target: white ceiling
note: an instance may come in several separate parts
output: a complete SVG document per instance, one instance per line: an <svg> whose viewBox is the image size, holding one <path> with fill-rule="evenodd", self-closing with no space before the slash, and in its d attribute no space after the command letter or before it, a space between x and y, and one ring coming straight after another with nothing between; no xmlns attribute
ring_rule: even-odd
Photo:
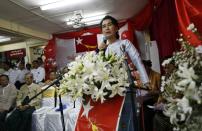
<svg viewBox="0 0 202 131"><path fill-rule="evenodd" d="M15 43L26 41L29 37L27 36L18 34L11 32L3 30L0 30L0 36L8 36L12 39L10 41L0 42L0 46L3 45Z"/></svg>
<svg viewBox="0 0 202 131"><path fill-rule="evenodd" d="M58 8L58 9L42 11L39 6L43 4L42 2L47 2L47 0L0 0L0 18L5 20L12 21L18 24L40 31L52 34L52 33L56 33L68 31L73 30L72 26L67 26L65 22L67 18L72 16L74 11L78 10L82 10L84 15L93 12L98 12L103 11L108 13L108 14L113 16L119 20L123 20L131 17L138 13L144 6L147 2L149 0L91 0L91 2L74 6L68 7Z"/></svg>

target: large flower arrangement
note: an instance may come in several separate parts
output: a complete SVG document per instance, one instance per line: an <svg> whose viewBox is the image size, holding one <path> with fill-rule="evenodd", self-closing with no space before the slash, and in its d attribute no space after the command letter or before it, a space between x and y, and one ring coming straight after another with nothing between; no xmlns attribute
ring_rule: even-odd
<svg viewBox="0 0 202 131"><path fill-rule="evenodd" d="M127 73L123 61L123 57L119 58L112 54L107 56L104 55L103 52L96 54L93 52L89 52L85 54L77 57L76 57L75 61L70 63L68 67L69 68L69 72L64 75L64 77L61 82L60 88L62 93L68 93L74 99L78 98L79 97L89 96L93 99L92 100L96 101L100 100L103 103L107 98L111 98L118 94L118 95L123 96L126 89L125 87L129 86Z"/></svg>
<svg viewBox="0 0 202 131"><path fill-rule="evenodd" d="M172 61L176 62L174 63L176 68L170 76L169 78L165 79L163 79L162 84L163 97L167 100L167 105L166 103L164 114L170 117L170 121L174 126L174 130L187 131L201 131L202 129L202 46L194 47L190 46L188 41L185 40L181 34L181 38L177 40L182 44L182 50L176 53L174 53L173 57L165 61L164 60L164 65L168 64ZM197 31L192 27L194 30L192 31Z"/></svg>

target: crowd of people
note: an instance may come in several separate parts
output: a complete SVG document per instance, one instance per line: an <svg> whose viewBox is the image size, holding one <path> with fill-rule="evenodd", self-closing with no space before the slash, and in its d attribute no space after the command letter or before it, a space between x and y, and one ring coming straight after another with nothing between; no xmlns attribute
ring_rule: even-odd
<svg viewBox="0 0 202 131"><path fill-rule="evenodd" d="M9 131L27 131L31 130L31 119L32 114L36 109L40 108L40 101L43 96L40 95L29 103L25 103L26 97L31 98L41 91L41 87L49 84L54 81L57 77L56 71L49 72L49 77L45 76L46 74L45 70L43 66L43 62L40 58L33 61L32 64L27 64L23 61L21 61L14 67L8 62L2 62L0 69L0 128ZM100 23L101 29L107 40L99 45L97 51L104 50L107 56L111 51L120 57L126 53L130 58L132 62L135 66L135 70L132 72L135 80L139 82L135 85L142 88L146 88L149 92L149 96L153 96L148 101L144 101L142 107L145 109L141 110L146 114L142 117L145 128L146 126L145 131L149 131L153 128L153 123L158 123L159 119L159 114L155 115L155 111L150 111L146 105L158 105L163 102L160 96L160 87L161 75L158 73L152 70L152 62L148 60L146 61L142 61L138 52L131 42L127 40L119 40L118 29L118 24L117 20L110 16L106 16ZM131 106L131 98L130 94L126 94L126 98L121 115L119 129L121 131L127 130L125 124L129 130L134 130L133 121L135 121L133 118L133 113ZM63 68L64 73L68 72L68 68ZM8 116L7 114L12 111L12 114ZM168 70L165 70L168 76Z"/></svg>
<svg viewBox="0 0 202 131"><path fill-rule="evenodd" d="M43 62L38 59L39 60L35 60L30 64L25 64L25 62L24 61L20 61L16 66L11 66L13 65L8 62L2 62L1 64L0 81L0 127L1 131L31 131L31 124L32 114L35 110L40 108L41 98L42 100L42 95L37 96L37 97L28 103L25 102L26 100L31 98L41 91L43 86L47 85L54 81L57 77L57 73L54 71L50 72L47 77L43 66Z"/></svg>

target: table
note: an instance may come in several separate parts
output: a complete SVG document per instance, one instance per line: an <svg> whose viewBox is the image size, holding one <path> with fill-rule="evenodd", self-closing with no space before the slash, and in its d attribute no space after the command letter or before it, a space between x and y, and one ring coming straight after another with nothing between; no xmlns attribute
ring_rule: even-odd
<svg viewBox="0 0 202 131"><path fill-rule="evenodd" d="M51 106L47 106L47 102L44 107L44 104L43 107L35 111L32 116L32 131L62 131L62 129L61 116L60 111L56 111L56 108L58 108L58 107L54 108L51 103ZM73 106L73 102L67 100L66 102L62 102L66 105L66 109L63 110L65 123L66 124L65 127L66 131L73 131L75 126L76 120L78 116L80 109L81 104L80 100L77 100L75 104L76 105L75 109ZM62 101L64 98L63 96ZM54 106L54 103L53 104Z"/></svg>

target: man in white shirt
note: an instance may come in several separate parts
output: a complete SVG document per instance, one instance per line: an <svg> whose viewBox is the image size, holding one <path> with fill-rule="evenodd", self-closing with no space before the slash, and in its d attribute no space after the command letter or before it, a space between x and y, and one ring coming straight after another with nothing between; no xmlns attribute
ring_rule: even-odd
<svg viewBox="0 0 202 131"><path fill-rule="evenodd" d="M3 62L3 67L5 71L3 74L7 75L9 78L9 82L13 84L15 84L15 83L17 80L18 75L17 70L13 69L10 62Z"/></svg>
<svg viewBox="0 0 202 131"><path fill-rule="evenodd" d="M12 109L13 106L14 108L15 100L17 95L17 91L14 85L13 84L9 84L9 77L6 75L0 75L0 123L2 123L5 121L6 114ZM3 124L0 124L1 125Z"/></svg>
<svg viewBox="0 0 202 131"><path fill-rule="evenodd" d="M33 68L31 71L31 73L32 73L34 78L34 82L37 83L44 82L45 78L45 69L43 67L39 66L38 62L39 61L35 60L32 62Z"/></svg>
<svg viewBox="0 0 202 131"><path fill-rule="evenodd" d="M18 65L18 68L17 73L18 73L17 77L18 75L17 80L15 84L15 85L17 89L21 89L20 88L24 83L25 85L25 74L29 72L29 71L25 69L25 63L24 62L20 62Z"/></svg>

